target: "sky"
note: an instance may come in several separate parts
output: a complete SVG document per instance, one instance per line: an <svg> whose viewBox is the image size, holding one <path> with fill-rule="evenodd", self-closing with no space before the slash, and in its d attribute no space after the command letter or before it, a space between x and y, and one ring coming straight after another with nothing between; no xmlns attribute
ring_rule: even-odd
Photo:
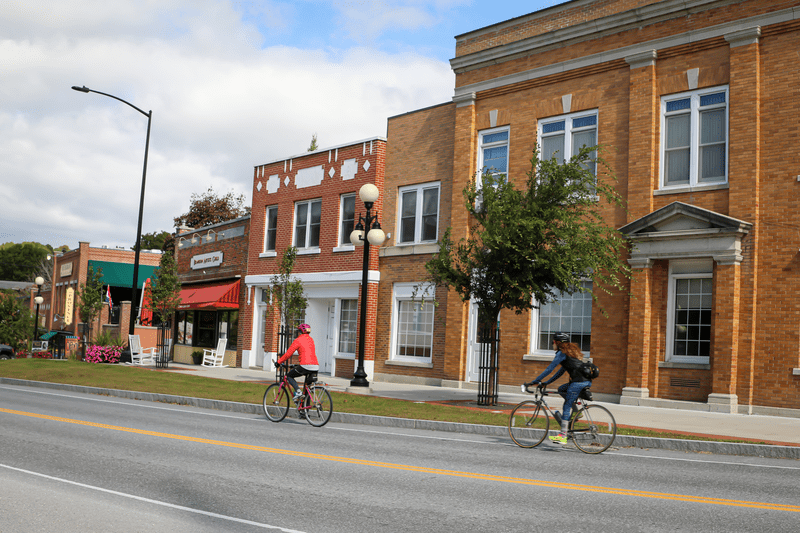
<svg viewBox="0 0 800 533"><path fill-rule="evenodd" d="M450 101L454 93L454 76L448 61L455 56L455 36L558 4L553 0L491 2L483 0L296 1L147 0L4 0L0 5L0 243L36 242L75 249L81 241L100 246L131 248L135 244L148 116L111 97L70 90L72 86L84 86L126 101L152 116L142 233L174 232L173 219L189 210L192 193L242 194L250 206L254 166L305 153L315 133L321 149L386 134L387 117Z"/></svg>

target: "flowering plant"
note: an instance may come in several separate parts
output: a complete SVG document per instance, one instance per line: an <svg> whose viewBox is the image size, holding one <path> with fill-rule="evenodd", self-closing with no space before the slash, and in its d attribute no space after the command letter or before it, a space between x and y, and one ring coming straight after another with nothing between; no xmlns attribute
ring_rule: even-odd
<svg viewBox="0 0 800 533"><path fill-rule="evenodd" d="M53 359L53 354L49 351L37 351L32 354L33 358L52 359Z"/></svg>
<svg viewBox="0 0 800 533"><path fill-rule="evenodd" d="M20 359L31 357L35 358L48 359L53 359L53 354L49 351L38 351L30 352L24 349L23 349L16 352L15 358Z"/></svg>
<svg viewBox="0 0 800 533"><path fill-rule="evenodd" d="M121 355L122 348L117 346L109 346L91 345L86 349L85 361L91 363L118 363Z"/></svg>

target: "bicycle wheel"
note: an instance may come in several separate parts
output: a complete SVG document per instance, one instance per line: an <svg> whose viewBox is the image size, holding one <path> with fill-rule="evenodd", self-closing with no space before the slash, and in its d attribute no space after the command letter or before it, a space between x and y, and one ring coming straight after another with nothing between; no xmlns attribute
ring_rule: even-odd
<svg viewBox="0 0 800 533"><path fill-rule="evenodd" d="M580 410L570 423L571 436L574 443L581 451L591 454L601 453L610 447L615 438L617 429L615 419L609 410L599 405L589 405Z"/></svg>
<svg viewBox="0 0 800 533"><path fill-rule="evenodd" d="M328 391L322 386L313 385L308 388L308 393L304 399L302 407L308 421L312 426L319 427L323 426L330 420L332 413L332 399Z"/></svg>
<svg viewBox="0 0 800 533"><path fill-rule="evenodd" d="M539 445L544 440L548 433L549 425L549 417L541 404L534 401L524 401L517 405L513 410L509 418L508 427L510 438L519 446L525 448L532 448Z"/></svg>
<svg viewBox="0 0 800 533"><path fill-rule="evenodd" d="M286 417L289 410L289 402L290 400L288 392L276 382L268 387L265 393L263 401L263 406L266 417L273 422L280 422Z"/></svg>

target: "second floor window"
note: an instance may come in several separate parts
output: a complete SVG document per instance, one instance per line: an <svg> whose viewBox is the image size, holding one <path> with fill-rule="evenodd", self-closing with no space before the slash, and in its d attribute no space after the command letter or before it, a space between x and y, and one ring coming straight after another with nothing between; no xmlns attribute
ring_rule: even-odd
<svg viewBox="0 0 800 533"><path fill-rule="evenodd" d="M399 189L400 210L399 223L399 236L398 243L411 243L434 242L438 239L439 190L440 186L438 182L406 187Z"/></svg>
<svg viewBox="0 0 800 533"><path fill-rule="evenodd" d="M480 142L478 168L485 172L493 174L507 174L508 170L509 132L509 128L505 128L488 130L480 133L479 142Z"/></svg>
<svg viewBox="0 0 800 533"><path fill-rule="evenodd" d="M340 219L340 226L339 245L342 246L352 245L350 238L350 233L354 230L355 220L355 193L341 196Z"/></svg>
<svg viewBox="0 0 800 533"><path fill-rule="evenodd" d="M539 120L539 134L540 156L541 160L549 160L555 158L561 163L578 154L582 147L594 147L597 143L597 113L594 111L589 113L583 112L546 119ZM592 174L596 174L595 163L591 162L588 168Z"/></svg>
<svg viewBox="0 0 800 533"><path fill-rule="evenodd" d="M662 188L722 183L727 182L728 87L717 87L662 97L661 104L662 156L661 161Z"/></svg>
<svg viewBox="0 0 800 533"><path fill-rule="evenodd" d="M264 251L275 251L276 249L277 223L278 207L276 206L271 206L266 208L266 220Z"/></svg>
<svg viewBox="0 0 800 533"><path fill-rule="evenodd" d="M319 248L321 216L321 200L313 200L311 201L298 202L295 207L295 223L294 246L300 249Z"/></svg>

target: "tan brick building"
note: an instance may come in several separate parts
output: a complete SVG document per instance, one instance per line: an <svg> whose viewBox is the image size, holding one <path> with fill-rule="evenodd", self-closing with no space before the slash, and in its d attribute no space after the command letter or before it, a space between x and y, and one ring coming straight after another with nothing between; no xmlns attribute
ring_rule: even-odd
<svg viewBox="0 0 800 533"><path fill-rule="evenodd" d="M660 399L702 402L712 410L750 412L755 407L800 409L800 296L796 289L800 272L800 215L795 208L800 190L800 166L791 147L798 141L800 20L800 1L692 1L575 0L456 37L456 57L450 61L457 78L453 103L389 119L384 230L396 234L382 251L376 373L426 380L468 382L474 380L474 307L437 292L440 305L427 316L422 307L406 309L411 320L435 323L436 335L409 340L412 328L400 319L409 284L420 281L430 249L426 240L398 243L400 207L406 183L439 184L438 232L451 225L456 239L466 236L468 222L462 205L462 190L482 167L500 168L513 181L524 177L534 145L540 146L544 157L570 155L583 144L601 144L628 209L604 207L606 220L629 237L634 246L629 262L634 270L629 294L597 292L598 303L578 293L527 314L501 313L501 384L515 385L538 374L552 358L549 341L554 331L569 331L602 370L592 389L629 403L652 404Z"/></svg>
<svg viewBox="0 0 800 533"><path fill-rule="evenodd" d="M243 366L271 368L271 362L277 359L279 317L270 312L268 290L277 274L283 253L290 246L295 246L299 254L291 276L302 281L308 304L303 320L311 325L321 372L349 378L354 375L364 248L354 246L350 241L350 234L365 208L358 196L359 189L368 182L383 190L385 166L386 140L380 136L306 153L254 167L252 222L246 282L246 305ZM372 379L374 368L377 289L380 278L377 249L372 246L368 260L368 294L364 366L368 379ZM382 222L385 216L383 196L374 203L373 214L377 211Z"/></svg>

